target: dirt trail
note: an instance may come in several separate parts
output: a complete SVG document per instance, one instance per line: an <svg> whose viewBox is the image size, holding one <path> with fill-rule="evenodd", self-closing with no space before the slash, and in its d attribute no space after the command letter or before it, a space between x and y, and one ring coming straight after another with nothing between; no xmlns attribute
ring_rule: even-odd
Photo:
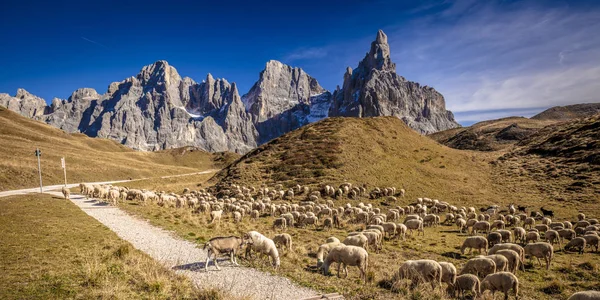
<svg viewBox="0 0 600 300"><path fill-rule="evenodd" d="M166 266L188 277L201 288L216 288L224 291L234 296L247 297L255 299L300 299L317 295L316 291L296 285L286 278L273 275L250 268L233 266L228 259L218 260L222 271L216 271L211 261L208 272L203 271L207 252L196 247L196 244L180 239L171 233L130 215L116 207L104 205L92 200L86 200L82 195L71 195L71 201L89 215L93 217L115 232L120 237L129 242L136 248L146 253ZM57 197L62 197L61 192L46 192Z"/></svg>

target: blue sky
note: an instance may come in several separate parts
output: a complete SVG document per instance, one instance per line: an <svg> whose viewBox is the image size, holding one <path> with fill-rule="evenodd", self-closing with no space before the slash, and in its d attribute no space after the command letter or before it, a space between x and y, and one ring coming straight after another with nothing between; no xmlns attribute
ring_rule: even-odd
<svg viewBox="0 0 600 300"><path fill-rule="evenodd" d="M230 1L225 4L220 1L106 1L102 2L86 1L8 1L1 2L0 92L13 94L21 87L50 101L53 97L66 98L78 87L91 87L103 94L109 84L137 74L143 66L164 58L182 74L200 82L208 73L237 83L241 93L247 92L268 60L275 59L302 68L330 90L341 84L345 67L355 67L367 51L379 28L386 32L398 73L408 79L437 88L446 98L447 106L462 124L512 115L530 116L550 106L600 101L600 1L484 1L468 0L394 1L390 0L370 1Z"/></svg>

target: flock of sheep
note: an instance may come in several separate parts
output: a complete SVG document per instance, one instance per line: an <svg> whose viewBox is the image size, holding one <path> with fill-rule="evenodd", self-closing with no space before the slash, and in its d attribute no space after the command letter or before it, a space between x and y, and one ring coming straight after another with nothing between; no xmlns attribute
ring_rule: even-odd
<svg viewBox="0 0 600 300"><path fill-rule="evenodd" d="M143 205L155 204L160 206L191 209L195 212L209 215L212 223L220 224L224 215L234 222L240 222L247 216L251 221L266 216L273 217L273 229L283 230L289 227L302 227L343 228L345 224L355 224L365 229L348 233L344 240L330 236L317 250L317 265L325 275L333 263L337 263L337 274L339 278L341 269L348 275L347 266L356 266L360 271L360 278L366 281L370 251L379 252L386 239L405 239L407 234L425 235L425 227L444 225L456 225L459 231L468 233L460 248L461 252L477 250L480 255L469 259L459 273L452 263L424 259L404 261L393 279L409 279L412 287L428 282L434 288L447 284L449 294L464 296L466 291L475 297L487 290L503 292L507 300L511 291L518 297L519 281L517 274L520 268L523 272L525 256L535 257L542 267L541 259L545 260L545 269L550 269L554 254L554 245L558 244L565 251L576 251L582 254L586 247L591 247L598 251L600 225L597 219L588 219L583 213L577 214L577 221L556 222L551 219L553 212L542 208L542 213L534 212L527 216L523 207L511 205L504 209L497 206L482 208L454 206L447 202L426 198L418 198L415 203L405 206L390 206L384 209L361 203L336 206L334 200L357 199L361 197L380 198L391 204L396 203L397 197L404 197L406 191L392 187L374 189L368 194L365 188L347 182L336 188L327 184L317 188L297 186L285 190L281 184L271 188L264 186L258 188L235 185L214 187L209 190L192 191L185 189L183 194L157 192L105 185L80 184L81 193L116 205L121 200L139 201ZM219 269L216 256L229 254L232 264L237 265L236 254L246 248L246 258L254 252L268 256L276 269L281 265L278 247L288 250L292 250L292 237L286 233L277 234L271 239L256 231L251 231L242 236L216 237L208 241L203 247L208 253L205 270L212 256L215 267ZM584 291L573 294L569 300L600 299L600 292Z"/></svg>

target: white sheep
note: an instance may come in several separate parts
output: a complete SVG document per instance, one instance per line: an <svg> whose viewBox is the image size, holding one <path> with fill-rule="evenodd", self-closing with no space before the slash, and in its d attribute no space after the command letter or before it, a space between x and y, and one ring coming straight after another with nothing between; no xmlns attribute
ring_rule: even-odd
<svg viewBox="0 0 600 300"><path fill-rule="evenodd" d="M525 237L525 243L529 243L530 241L537 242L540 240L540 236L538 232L532 231L528 231Z"/></svg>
<svg viewBox="0 0 600 300"><path fill-rule="evenodd" d="M413 230L417 230L417 236L419 235L419 231L424 237L423 223L422 220L414 219L413 219L406 221L405 224L411 235L413 235Z"/></svg>
<svg viewBox="0 0 600 300"><path fill-rule="evenodd" d="M284 234L278 234L273 237L273 241L275 244L276 245L280 245L283 249L292 251L292 236L286 233L282 233Z"/></svg>
<svg viewBox="0 0 600 300"><path fill-rule="evenodd" d="M600 291L589 290L587 291L583 291L577 292L571 295L568 299L569 300L600 300Z"/></svg>
<svg viewBox="0 0 600 300"><path fill-rule="evenodd" d="M212 224L216 221L218 221L218 224L220 224L221 217L223 212L223 210L219 210L215 211L211 211L210 216L211 216L211 220L210 224Z"/></svg>
<svg viewBox="0 0 600 300"><path fill-rule="evenodd" d="M492 298L496 291L500 291L504 293L506 300L508 299L508 295L511 289L512 289L515 294L516 299L518 299L519 281L517 277L513 274L509 272L501 272L493 274L487 275L481 283L482 293L489 289L492 293Z"/></svg>
<svg viewBox="0 0 600 300"><path fill-rule="evenodd" d="M494 254L499 251L502 250L512 250L519 254L520 262L521 269L524 271L524 264L525 252L524 248L516 244L510 243L505 243L501 244L497 244L492 247L488 252L489 255Z"/></svg>
<svg viewBox="0 0 600 300"><path fill-rule="evenodd" d="M251 246L247 248L247 256L249 253L249 249L254 251L270 257L272 265L277 269L280 265L280 261L279 254L274 242L270 239L266 237L258 232L254 231L250 231L244 235L244 239Z"/></svg>
<svg viewBox="0 0 600 300"><path fill-rule="evenodd" d="M236 251L242 248L244 244L244 240L242 238L234 236L230 236L228 237L216 237L211 239L205 244L203 249L207 251L207 256L205 264L205 271L208 271L208 266L211 256L214 256L213 261L216 268L220 271L217 261L217 256L221 254L230 254L230 260L234 265L238 265L236 258Z"/></svg>
<svg viewBox="0 0 600 300"><path fill-rule="evenodd" d="M551 244L559 243L557 244L561 245L559 233L555 230L549 229L551 230L546 231L544 235L545 241Z"/></svg>
<svg viewBox="0 0 600 300"><path fill-rule="evenodd" d="M406 225L398 223L397 225L396 223L396 238L402 238L402 240L405 240L405 237L407 229Z"/></svg>
<svg viewBox="0 0 600 300"><path fill-rule="evenodd" d="M341 244L342 243L338 240L340 239L335 238L335 240L330 240L331 238L327 240L325 244L320 245L318 250L317 253L317 267L321 267L324 261L324 257L328 254L330 250Z"/></svg>
<svg viewBox="0 0 600 300"><path fill-rule="evenodd" d="M442 277L441 281L446 283L450 286L452 286L455 284L457 275L457 270L453 263L447 262L439 262L439 263L442 268Z"/></svg>
<svg viewBox="0 0 600 300"><path fill-rule="evenodd" d="M504 256L500 254L491 254L493 255L481 256L478 257L484 257L492 259L495 262L496 266L496 272L502 272L506 271L509 266L509 262L507 258Z"/></svg>
<svg viewBox="0 0 600 300"><path fill-rule="evenodd" d="M579 254L583 254L584 250L586 246L586 239L582 237L576 237L570 241L564 246L564 250L568 251L577 250Z"/></svg>
<svg viewBox="0 0 600 300"><path fill-rule="evenodd" d="M456 281L455 285L451 289L453 290L452 295L453 296L460 296L464 299L464 291L470 291L474 299L481 293L480 288L480 281L478 277L474 275L470 274L464 274L456 277Z"/></svg>
<svg viewBox="0 0 600 300"><path fill-rule="evenodd" d="M411 288L414 288L420 281L424 282L430 282L433 290L437 284L441 286L442 274L443 273L441 265L437 262L433 260L428 260L424 259L422 260L409 260L402 263L399 269L398 278L401 279L409 279L412 281Z"/></svg>
<svg viewBox="0 0 600 300"><path fill-rule="evenodd" d="M582 237L586 240L586 245L590 247L594 247L596 252L598 252L599 245L600 241L600 237L596 234L587 234Z"/></svg>
<svg viewBox="0 0 600 300"><path fill-rule="evenodd" d="M343 245L339 245L330 250L322 266L323 273L328 275L330 265L335 262L339 263L338 264L338 269L337 276L340 277L340 269L342 266L347 277L348 275L347 266L358 266L361 274L360 278L366 282L366 274L368 266L368 254L366 250L360 247Z"/></svg>
<svg viewBox="0 0 600 300"><path fill-rule="evenodd" d="M507 270L511 272L515 275L519 267L521 260L520 254L516 252L516 251L508 249L504 249L502 250L498 250L495 255L500 255L504 256L507 260L508 264L507 268L509 269Z"/></svg>
<svg viewBox="0 0 600 300"><path fill-rule="evenodd" d="M473 249L477 249L480 253L487 253L488 247L488 242L486 238L479 236L473 236L471 237L467 237L464 241L461 247L461 254L464 254L465 249L469 248L469 254L471 253Z"/></svg>
<svg viewBox="0 0 600 300"><path fill-rule="evenodd" d="M544 258L546 262L546 268L549 269L551 262L553 258L553 247L551 244L544 242L536 242L538 243L528 244L524 247L525 255L530 255L536 257L541 267L541 264L540 258Z"/></svg>
<svg viewBox="0 0 600 300"><path fill-rule="evenodd" d="M349 236L342 242L343 244L348 245L356 246L364 248L366 250L368 250L368 246L369 242L368 238L363 234L356 234L358 235Z"/></svg>
<svg viewBox="0 0 600 300"><path fill-rule="evenodd" d="M479 221L475 223L472 228L472 234L477 234L478 232L482 232L487 233L490 231L491 227L490 223L486 221Z"/></svg>
<svg viewBox="0 0 600 300"><path fill-rule="evenodd" d="M520 227L516 227L513 230L514 236L514 240L515 244L517 242L525 243L526 230L524 228Z"/></svg>
<svg viewBox="0 0 600 300"><path fill-rule="evenodd" d="M467 261L462 270L460 274L473 274L479 277L483 278L488 275L496 272L496 266L495 261L491 259L486 257L476 257Z"/></svg>
<svg viewBox="0 0 600 300"><path fill-rule="evenodd" d="M62 189L62 193L64 197L66 200L70 200L70 190L63 186Z"/></svg>

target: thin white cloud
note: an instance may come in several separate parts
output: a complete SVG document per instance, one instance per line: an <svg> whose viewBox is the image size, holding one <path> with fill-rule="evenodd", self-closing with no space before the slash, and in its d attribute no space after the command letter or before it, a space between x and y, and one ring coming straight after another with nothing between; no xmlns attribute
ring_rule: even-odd
<svg viewBox="0 0 600 300"><path fill-rule="evenodd" d="M306 48L298 49L295 51L284 56L282 60L286 62L289 62L301 60L314 59L322 58L326 56L328 52L326 48L316 47L312 47L310 48Z"/></svg>
<svg viewBox="0 0 600 300"><path fill-rule="evenodd" d="M110 48L106 46L105 45L98 42L92 40L85 37L82 37L80 38L86 41L102 47L108 49Z"/></svg>
<svg viewBox="0 0 600 300"><path fill-rule="evenodd" d="M597 10L579 9L567 6L543 6L526 1L513 3L484 2L458 1L442 12L413 20L409 27L405 24L388 33L392 51L392 58L397 64L398 72L408 79L435 87L445 96L447 107L457 113L457 119L470 120L492 115L500 117L517 109L524 111L532 108L600 101L600 43L600 15ZM493 109L493 114L485 114Z"/></svg>

